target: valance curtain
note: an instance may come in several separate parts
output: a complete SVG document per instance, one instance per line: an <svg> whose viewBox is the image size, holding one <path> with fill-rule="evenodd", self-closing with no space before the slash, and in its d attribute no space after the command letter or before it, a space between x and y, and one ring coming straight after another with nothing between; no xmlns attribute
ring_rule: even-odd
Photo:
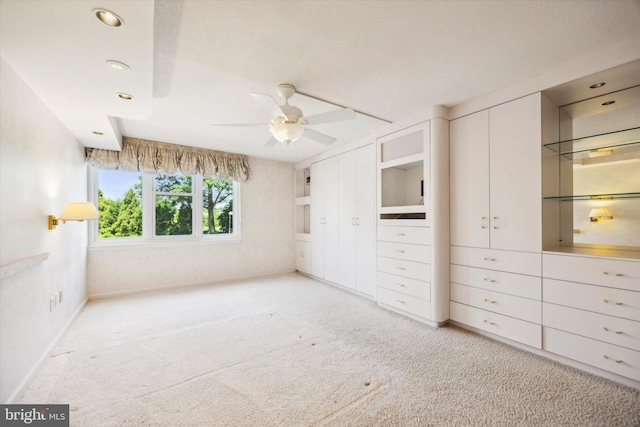
<svg viewBox="0 0 640 427"><path fill-rule="evenodd" d="M216 177L220 179L232 179L236 181L246 181L250 175L250 170L247 156L243 155L186 146L157 142L134 138L124 137L122 151L88 148L86 150L87 160L94 166L100 169L131 171L137 171L154 174L160 172L167 174L174 174L179 171L184 175L191 175L199 173L204 177Z"/></svg>

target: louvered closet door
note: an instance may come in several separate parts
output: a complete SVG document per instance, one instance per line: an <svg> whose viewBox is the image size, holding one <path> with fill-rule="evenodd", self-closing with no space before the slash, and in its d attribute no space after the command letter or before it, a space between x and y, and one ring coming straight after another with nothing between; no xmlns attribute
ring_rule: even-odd
<svg viewBox="0 0 640 427"><path fill-rule="evenodd" d="M489 248L489 214L489 114L487 109L452 121L450 123L450 236L450 245Z"/></svg>

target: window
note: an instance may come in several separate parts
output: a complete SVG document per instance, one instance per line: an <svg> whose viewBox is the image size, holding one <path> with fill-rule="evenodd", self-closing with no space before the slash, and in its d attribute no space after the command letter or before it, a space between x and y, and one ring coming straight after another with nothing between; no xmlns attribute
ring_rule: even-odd
<svg viewBox="0 0 640 427"><path fill-rule="evenodd" d="M231 179L203 178L199 175L189 176L180 174L170 175L159 173L154 175L114 170L99 170L92 167L93 188L101 218L95 224L94 234L96 243L138 242L168 239L204 239L237 238L238 205L233 201L239 195L239 184Z"/></svg>

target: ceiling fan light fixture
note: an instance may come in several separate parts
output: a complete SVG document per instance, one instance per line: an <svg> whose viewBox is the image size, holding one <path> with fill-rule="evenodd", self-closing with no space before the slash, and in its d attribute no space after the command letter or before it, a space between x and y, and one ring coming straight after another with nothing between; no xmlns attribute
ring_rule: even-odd
<svg viewBox="0 0 640 427"><path fill-rule="evenodd" d="M126 64L122 62L114 60L110 60L106 61L107 65L113 69L120 71L129 71L130 67Z"/></svg>
<svg viewBox="0 0 640 427"><path fill-rule="evenodd" d="M281 142L289 143L297 141L302 135L305 131L305 128L298 123L274 123L269 126L269 129L274 138Z"/></svg>

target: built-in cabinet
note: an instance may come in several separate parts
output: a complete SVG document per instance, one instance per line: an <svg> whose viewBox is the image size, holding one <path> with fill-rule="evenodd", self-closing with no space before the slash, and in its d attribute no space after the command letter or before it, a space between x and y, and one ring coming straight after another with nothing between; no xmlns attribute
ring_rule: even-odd
<svg viewBox="0 0 640 427"><path fill-rule="evenodd" d="M352 290L369 297L374 297L375 292L375 148L372 143L364 143L357 147L311 163L309 170L311 186L310 211L310 270L298 269L316 277Z"/></svg>
<svg viewBox="0 0 640 427"><path fill-rule="evenodd" d="M543 127L554 125L545 121L557 107L541 94L537 93L450 121L451 249L451 320L537 348L542 346L541 328L542 208L541 145L543 141Z"/></svg>
<svg viewBox="0 0 640 427"><path fill-rule="evenodd" d="M295 172L295 190L296 194L295 217L295 231L296 241L295 245L296 255L296 259L295 263L297 271L307 272L311 272L311 258L310 254L311 246L311 233L310 235L311 223L311 185L310 168L301 168Z"/></svg>
<svg viewBox="0 0 640 427"><path fill-rule="evenodd" d="M380 305L433 324L441 324L449 319L448 294L448 164L448 112L444 109L436 109L434 118L412 125L399 125L377 138L378 183L377 254L377 298Z"/></svg>

